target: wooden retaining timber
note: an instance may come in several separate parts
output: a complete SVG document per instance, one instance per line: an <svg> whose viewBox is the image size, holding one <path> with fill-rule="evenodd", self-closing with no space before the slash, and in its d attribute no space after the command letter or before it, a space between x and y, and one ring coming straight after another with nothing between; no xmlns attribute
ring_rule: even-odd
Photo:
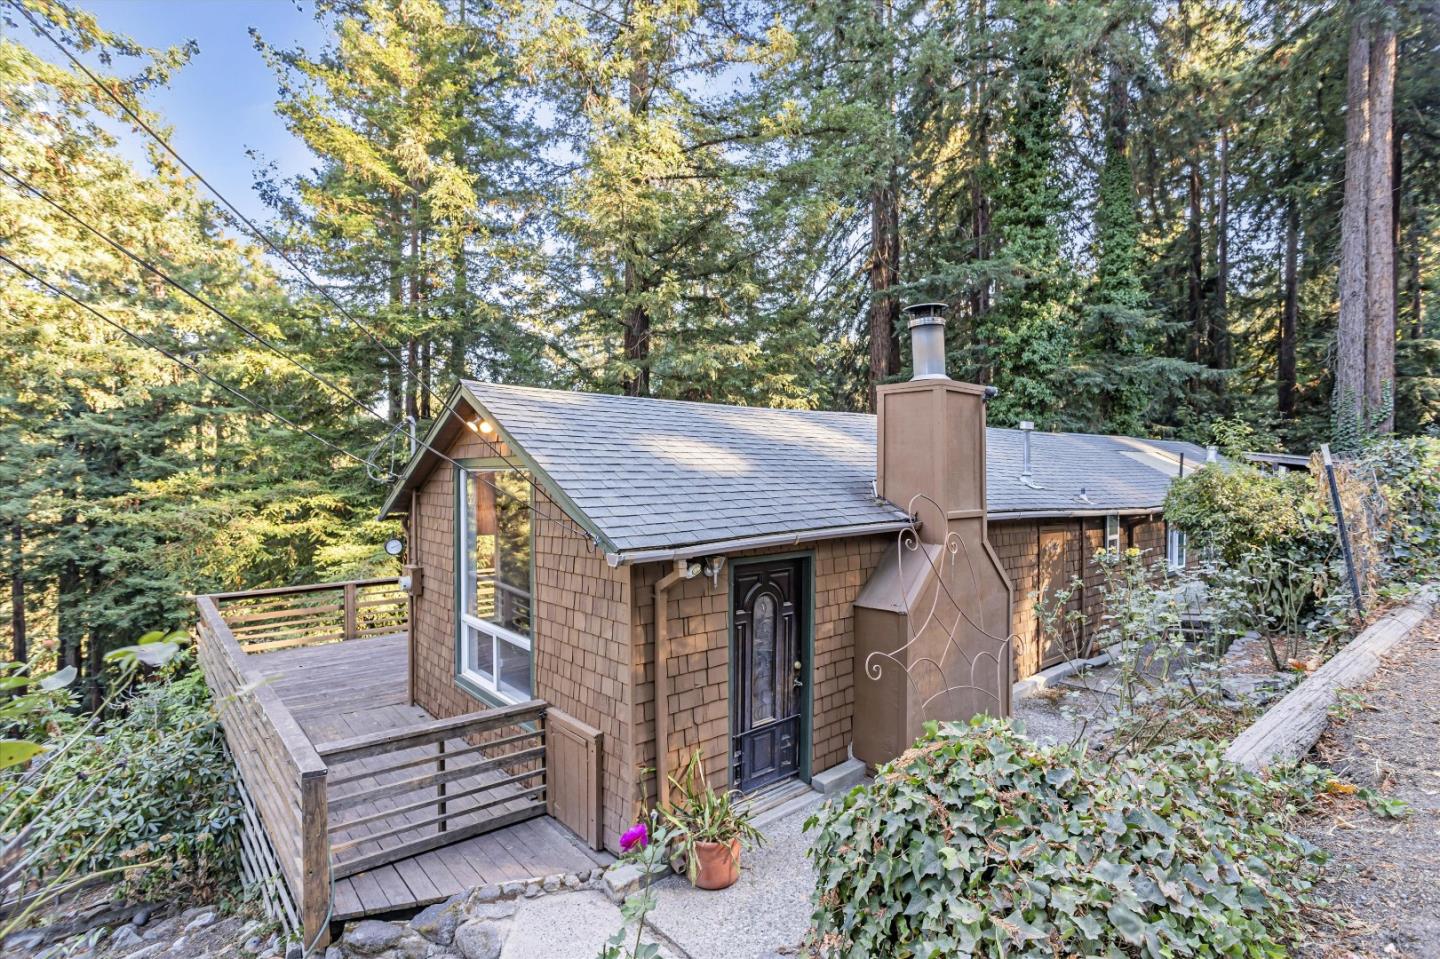
<svg viewBox="0 0 1440 959"><path fill-rule="evenodd" d="M1340 690L1363 684L1377 670L1384 656L1430 614L1435 604L1435 591L1430 587L1410 604L1379 619L1273 706L1231 743L1225 754L1226 759L1256 771L1278 762L1298 760L1309 752L1327 726L1330 707L1337 701Z"/></svg>
<svg viewBox="0 0 1440 959"><path fill-rule="evenodd" d="M331 920L424 905L495 877L589 870L609 859L561 837L563 830L527 824L551 814L596 851L602 848L598 810L601 745L599 732L537 700L436 721L410 703L404 673L407 604L396 580L366 580L197 597L199 656L241 781L245 828L242 835L242 872L260 890L269 915L303 934L306 945L326 943ZM468 851L449 855L456 843Z"/></svg>

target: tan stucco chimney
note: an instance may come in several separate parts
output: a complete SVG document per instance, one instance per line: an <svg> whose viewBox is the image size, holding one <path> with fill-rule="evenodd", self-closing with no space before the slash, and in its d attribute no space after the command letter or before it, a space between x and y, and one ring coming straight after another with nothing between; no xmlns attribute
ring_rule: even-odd
<svg viewBox="0 0 1440 959"><path fill-rule="evenodd" d="M855 755L873 766L899 754L919 735L926 720L967 720L976 713L1009 714L1012 656L1007 640L1010 630L1011 587L986 536L985 387L954 381L945 374L942 305L926 304L908 308L914 355L914 379L877 388L877 490L881 496L915 516L919 525L913 542L901 541L877 568L856 600Z"/></svg>

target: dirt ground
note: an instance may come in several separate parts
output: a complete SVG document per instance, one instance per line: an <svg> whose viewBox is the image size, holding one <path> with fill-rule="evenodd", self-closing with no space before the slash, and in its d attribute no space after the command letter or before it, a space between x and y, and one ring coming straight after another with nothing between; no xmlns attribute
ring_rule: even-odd
<svg viewBox="0 0 1440 959"><path fill-rule="evenodd" d="M1326 797L1317 815L1305 821L1300 831L1332 856L1318 894L1331 903L1331 910L1309 916L1313 940L1297 954L1335 959L1394 957L1405 959L1440 959L1440 614L1435 614L1396 649L1369 684L1342 703L1311 759L1330 768L1340 780L1404 801L1410 809L1401 819L1383 817L1356 797Z"/></svg>

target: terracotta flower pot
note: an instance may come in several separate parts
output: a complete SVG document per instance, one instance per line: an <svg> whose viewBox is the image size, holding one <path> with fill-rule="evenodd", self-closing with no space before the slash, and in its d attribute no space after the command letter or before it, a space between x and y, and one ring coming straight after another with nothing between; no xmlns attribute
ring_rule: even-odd
<svg viewBox="0 0 1440 959"><path fill-rule="evenodd" d="M719 890L731 886L738 880L741 846L738 838L727 843L709 842L699 842L694 845L695 867L694 885L698 888L709 890Z"/></svg>

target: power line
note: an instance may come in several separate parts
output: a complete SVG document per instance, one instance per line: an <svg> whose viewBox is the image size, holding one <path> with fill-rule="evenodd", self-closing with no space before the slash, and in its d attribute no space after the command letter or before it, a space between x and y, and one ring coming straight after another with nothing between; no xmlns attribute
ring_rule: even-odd
<svg viewBox="0 0 1440 959"><path fill-rule="evenodd" d="M53 293L80 307L137 343L162 354L168 359L236 397L256 410L313 439L338 453L363 465L367 462L358 456L254 400L241 391L225 383L162 346L129 329L67 291L56 286L1 252L0 260Z"/></svg>
<svg viewBox="0 0 1440 959"><path fill-rule="evenodd" d="M344 388L316 372L260 333L178 281L149 261L138 255L52 198L40 188L33 185L0 164L0 173L7 177L144 269L152 273L220 318L228 324L267 348L282 359L298 368L315 380L389 426L389 420Z"/></svg>
<svg viewBox="0 0 1440 959"><path fill-rule="evenodd" d="M47 30L19 0L9 0L11 6L21 13L33 28L53 45L170 155L175 161L204 186L273 253L286 262L305 282L338 310L396 363L400 371L436 400L440 399L430 386L407 367L403 358L384 343L382 339L351 313L327 290L316 281L263 231L248 218L222 193L191 165L128 104L71 52L69 48Z"/></svg>
<svg viewBox="0 0 1440 959"><path fill-rule="evenodd" d="M354 394L321 375L290 355L287 351L244 323L238 320L143 257L135 253L49 196L45 191L0 165L0 172L138 265L152 273L246 335L258 342L358 408L391 428L390 436L403 424L392 424L387 418L359 399ZM459 462L444 452L417 438L415 443L459 469L465 469ZM566 518L589 539L594 538L566 513ZM538 514L550 519L556 519L551 515L535 509ZM526 480L538 490L532 478L525 476ZM514 464L502 454L502 459L514 468ZM383 482L394 480L393 471ZM486 480L494 487L494 481ZM366 467L371 465L367 458Z"/></svg>
<svg viewBox="0 0 1440 959"><path fill-rule="evenodd" d="M208 190L269 249L293 268L300 277L361 331L397 364L398 369L434 400L443 411L444 401L423 378L416 376L399 354L395 352L316 281L266 234L238 209L234 204L187 161L132 108L70 51L68 47L48 31L19 0L10 0L10 4L29 22L31 26L54 46L97 87L154 140L182 167ZM371 415L390 425L388 418L382 416L342 389L335 386L254 333L147 263L74 216L40 193L42 198L50 203L132 259L141 264L226 320L247 332L258 341L269 347L316 379L342 395ZM500 459L512 469L520 473L536 492L542 492L541 488L523 465L517 464L501 451L498 443L491 442L492 447ZM598 545L599 539L562 508L562 515L587 539ZM419 440L419 445L466 472L470 472L449 456ZM553 519L530 505L532 512ZM497 491L493 481L488 481ZM41 192L30 186L35 193ZM360 460L368 466L368 461Z"/></svg>

